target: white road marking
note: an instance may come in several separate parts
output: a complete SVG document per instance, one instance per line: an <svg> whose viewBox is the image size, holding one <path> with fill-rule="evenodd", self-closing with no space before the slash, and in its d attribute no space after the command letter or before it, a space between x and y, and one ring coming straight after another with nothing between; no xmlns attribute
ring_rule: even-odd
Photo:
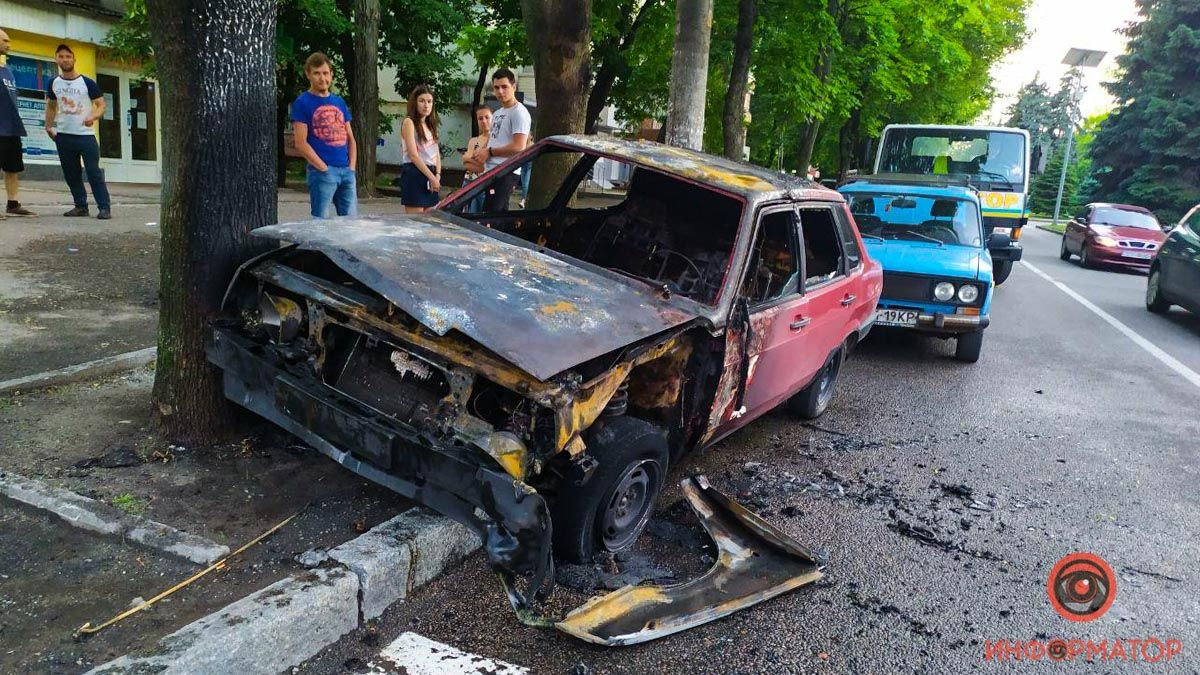
<svg viewBox="0 0 1200 675"><path fill-rule="evenodd" d="M409 675L445 675L462 674L523 675L529 672L526 668L464 652L450 646L431 640L413 632L405 632L379 653L388 664L371 664L374 673L380 674L397 672Z"/></svg>
<svg viewBox="0 0 1200 675"><path fill-rule="evenodd" d="M1037 275L1059 288L1070 297L1094 313L1151 355L1193 384L1200 388L1200 374L1186 366L1144 337L1063 283L1058 281L1029 262L1022 260L1021 263Z"/></svg>

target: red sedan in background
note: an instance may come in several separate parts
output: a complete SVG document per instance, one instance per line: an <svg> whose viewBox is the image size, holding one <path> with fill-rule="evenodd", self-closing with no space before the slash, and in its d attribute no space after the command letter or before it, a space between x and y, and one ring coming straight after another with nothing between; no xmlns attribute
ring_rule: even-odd
<svg viewBox="0 0 1200 675"><path fill-rule="evenodd" d="M1060 258L1065 261L1078 254L1082 267L1095 267L1105 265L1116 265L1144 270L1148 270L1152 260L1166 237L1159 222L1152 212L1142 207L1121 204L1093 203L1084 207L1077 216L1067 223L1060 249Z"/></svg>

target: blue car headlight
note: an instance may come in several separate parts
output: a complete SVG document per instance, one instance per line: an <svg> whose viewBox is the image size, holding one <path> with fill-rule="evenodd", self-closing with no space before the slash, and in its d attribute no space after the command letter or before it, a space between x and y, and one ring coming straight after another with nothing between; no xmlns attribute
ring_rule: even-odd
<svg viewBox="0 0 1200 675"><path fill-rule="evenodd" d="M939 282L934 289L934 296L938 301L945 302L951 301L955 296L956 290L954 284L947 282Z"/></svg>

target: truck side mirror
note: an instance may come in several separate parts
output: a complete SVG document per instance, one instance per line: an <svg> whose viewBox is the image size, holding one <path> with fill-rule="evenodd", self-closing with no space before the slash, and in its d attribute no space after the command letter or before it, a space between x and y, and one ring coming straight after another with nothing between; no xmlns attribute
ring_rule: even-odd
<svg viewBox="0 0 1200 675"><path fill-rule="evenodd" d="M994 232L989 235L987 246L990 249L1001 249L1010 248L1012 241L1010 235L1002 233Z"/></svg>

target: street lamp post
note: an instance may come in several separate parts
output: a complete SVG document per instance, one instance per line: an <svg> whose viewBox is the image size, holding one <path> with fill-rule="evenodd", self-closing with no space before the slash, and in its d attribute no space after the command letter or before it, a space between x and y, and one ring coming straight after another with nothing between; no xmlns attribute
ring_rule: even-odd
<svg viewBox="0 0 1200 675"><path fill-rule="evenodd" d="M1076 122L1071 109L1068 119L1068 138L1057 193L1053 221L1053 225L1057 228L1060 218L1061 206L1066 177L1070 161ZM1104 51L1070 48L1062 63L1075 68L1093 68L1099 65L1106 54ZM1084 85L1080 77L1079 85L1074 92L1074 101L1077 105L1083 97Z"/></svg>

